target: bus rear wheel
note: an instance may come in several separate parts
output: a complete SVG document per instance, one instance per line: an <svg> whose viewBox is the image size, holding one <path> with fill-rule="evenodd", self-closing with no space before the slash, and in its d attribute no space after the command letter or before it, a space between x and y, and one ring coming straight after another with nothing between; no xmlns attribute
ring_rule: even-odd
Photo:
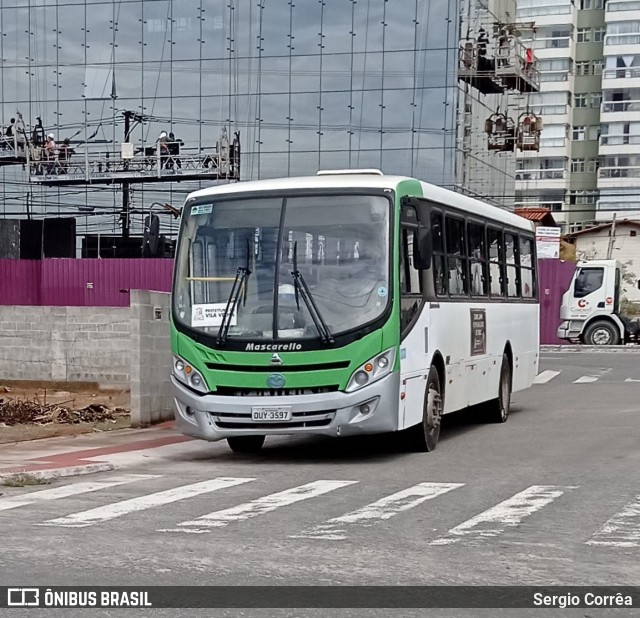
<svg viewBox="0 0 640 618"><path fill-rule="evenodd" d="M265 440L265 435L259 435L257 436L236 436L227 438L228 445L233 452L245 454L254 453L260 451L264 444Z"/></svg>
<svg viewBox="0 0 640 618"><path fill-rule="evenodd" d="M409 430L409 439L412 450L423 452L430 452L435 450L439 440L440 430L444 405L444 398L439 374L435 366L431 366L428 375L423 410L423 422Z"/></svg>
<svg viewBox="0 0 640 618"><path fill-rule="evenodd" d="M510 409L512 389L512 370L511 363L507 354L503 354L498 393L498 398L493 400L487 404L488 419L490 422L503 423L507 421L509 415Z"/></svg>

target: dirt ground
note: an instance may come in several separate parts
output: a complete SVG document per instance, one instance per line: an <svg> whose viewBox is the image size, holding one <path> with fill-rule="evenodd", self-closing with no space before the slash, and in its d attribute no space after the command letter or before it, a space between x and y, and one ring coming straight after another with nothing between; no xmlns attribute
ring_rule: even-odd
<svg viewBox="0 0 640 618"><path fill-rule="evenodd" d="M130 427L130 394L128 390L101 390L96 384L6 382L0 381L0 400L7 401L11 400L32 401L44 406L55 404L74 410L79 410L92 405L101 405L113 409L123 409L127 412L119 412L115 420L98 422L31 424L24 424L8 426L0 421L0 444L58 436L78 435L95 431L106 431Z"/></svg>

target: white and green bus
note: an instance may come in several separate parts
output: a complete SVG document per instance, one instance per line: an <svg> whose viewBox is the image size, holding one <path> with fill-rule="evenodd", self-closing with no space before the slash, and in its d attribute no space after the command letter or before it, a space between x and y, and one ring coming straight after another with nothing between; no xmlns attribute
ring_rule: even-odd
<svg viewBox="0 0 640 618"><path fill-rule="evenodd" d="M172 304L172 379L177 427L185 434L212 441L225 439L236 453L260 450L267 435L316 434L335 437L402 431L411 446L431 452L438 443L442 415L473 406L498 423L507 420L512 392L530 387L537 372L539 357L539 312L533 223L505 210L409 177L386 176L376 170L320 171L317 176L227 184L194 192L185 201L177 251Z"/></svg>

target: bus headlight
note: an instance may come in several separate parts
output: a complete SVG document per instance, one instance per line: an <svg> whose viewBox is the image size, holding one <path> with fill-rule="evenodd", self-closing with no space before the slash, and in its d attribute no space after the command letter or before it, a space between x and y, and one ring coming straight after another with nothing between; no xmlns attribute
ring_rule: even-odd
<svg viewBox="0 0 640 618"><path fill-rule="evenodd" d="M352 375L346 388L346 392L353 392L384 377L390 373L393 367L395 359L395 348L391 348L375 357L357 369Z"/></svg>
<svg viewBox="0 0 640 618"><path fill-rule="evenodd" d="M209 390L205 381L201 374L197 371L188 363L179 357L173 356L172 373L177 380L195 390L202 393L208 393Z"/></svg>

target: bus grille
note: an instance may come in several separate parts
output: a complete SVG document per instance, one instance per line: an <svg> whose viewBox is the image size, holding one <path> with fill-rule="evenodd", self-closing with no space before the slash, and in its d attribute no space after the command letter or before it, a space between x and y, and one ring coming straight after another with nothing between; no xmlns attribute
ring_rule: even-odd
<svg viewBox="0 0 640 618"><path fill-rule="evenodd" d="M218 387L214 394L222 396L245 397L280 397L306 395L329 393L339 391L339 385L332 385L330 386L308 388L296 388L274 389L252 389L232 387Z"/></svg>
<svg viewBox="0 0 640 618"><path fill-rule="evenodd" d="M289 373L298 372L313 372L329 370L344 369L349 368L350 360L340 361L300 365L286 365L286 367L279 367L271 365L262 366L240 365L225 363L207 362L206 365L208 369L220 371L235 372L254 372L263 373L268 372L270 373L277 369L281 371L285 370Z"/></svg>

